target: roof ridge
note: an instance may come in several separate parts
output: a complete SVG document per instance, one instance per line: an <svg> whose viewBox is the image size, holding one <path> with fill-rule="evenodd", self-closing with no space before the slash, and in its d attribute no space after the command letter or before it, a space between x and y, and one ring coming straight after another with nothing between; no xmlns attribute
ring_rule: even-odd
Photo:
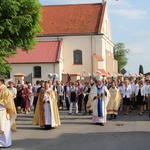
<svg viewBox="0 0 150 150"><path fill-rule="evenodd" d="M102 5L102 3L82 3L80 4L62 4L48 5L42 5L42 7L49 7L62 6L66 6L79 5Z"/></svg>
<svg viewBox="0 0 150 150"><path fill-rule="evenodd" d="M106 1L102 6L102 10L100 15L103 17L100 17L98 31L98 33L101 33L103 21L104 20L104 16L106 7Z"/></svg>

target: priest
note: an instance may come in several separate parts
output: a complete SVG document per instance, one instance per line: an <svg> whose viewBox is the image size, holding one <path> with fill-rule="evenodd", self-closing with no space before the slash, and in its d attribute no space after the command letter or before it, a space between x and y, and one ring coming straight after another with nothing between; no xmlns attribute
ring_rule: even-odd
<svg viewBox="0 0 150 150"><path fill-rule="evenodd" d="M51 127L56 127L60 125L61 125L60 120L58 109L57 102L57 93L51 89L49 83L46 83L44 89L41 89L40 93L39 94L37 103L34 116L33 123L35 125L40 125L38 126L43 127L47 130L53 128Z"/></svg>
<svg viewBox="0 0 150 150"><path fill-rule="evenodd" d="M91 97L93 101L92 103L93 105L92 104L93 108L93 122L102 125L100 126L104 126L105 122L106 124L107 116L107 105L109 101L110 95L110 94L107 88L103 83L103 77L99 74L96 79L97 79L97 83L96 88L91 89L92 97Z"/></svg>
<svg viewBox="0 0 150 150"><path fill-rule="evenodd" d="M109 120L116 119L117 115L118 115L118 111L120 104L121 99L121 95L119 90L116 86L114 81L112 81L111 86L111 88L109 90L110 94L110 98L107 108L107 114L110 114L110 116Z"/></svg>
<svg viewBox="0 0 150 150"><path fill-rule="evenodd" d="M4 79L0 77L0 148L3 147L7 147L11 146L12 142L11 133L11 131L16 131L15 120L17 115L16 110L14 103L13 96L9 89L4 85Z"/></svg>

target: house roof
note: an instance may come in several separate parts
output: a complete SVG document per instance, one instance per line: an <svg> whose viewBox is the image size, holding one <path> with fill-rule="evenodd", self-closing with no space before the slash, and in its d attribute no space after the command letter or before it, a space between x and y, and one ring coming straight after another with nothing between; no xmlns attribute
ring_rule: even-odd
<svg viewBox="0 0 150 150"><path fill-rule="evenodd" d="M13 75L16 77L25 76L25 74L19 72Z"/></svg>
<svg viewBox="0 0 150 150"><path fill-rule="evenodd" d="M99 61L104 61L104 60L101 56L94 54L94 57Z"/></svg>
<svg viewBox="0 0 150 150"><path fill-rule="evenodd" d="M43 33L41 34L48 35L59 35L86 34L96 34L101 33L102 24L103 20L106 3L102 4L103 3L97 3L93 4L76 4L62 5L58 5L42 6L42 20L41 25L43 29Z"/></svg>
<svg viewBox="0 0 150 150"><path fill-rule="evenodd" d="M107 72L103 69L98 69L101 73L103 76L107 76Z"/></svg>
<svg viewBox="0 0 150 150"><path fill-rule="evenodd" d="M35 48L31 51L27 52L29 53L23 51L20 49L18 49L18 51L17 55L13 57L7 58L7 61L12 64L25 63L46 63L55 62L59 62L59 61L61 50L62 41L50 41L48 42L38 42L38 43Z"/></svg>

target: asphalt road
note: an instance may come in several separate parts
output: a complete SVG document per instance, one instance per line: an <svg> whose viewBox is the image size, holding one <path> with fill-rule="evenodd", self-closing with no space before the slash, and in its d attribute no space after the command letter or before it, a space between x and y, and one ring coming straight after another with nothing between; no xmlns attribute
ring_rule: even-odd
<svg viewBox="0 0 150 150"><path fill-rule="evenodd" d="M17 132L13 133L12 136L13 141L12 146L7 149L12 150L150 150L150 119L148 116L148 110L143 115L139 117L137 109L128 115L123 115L123 112L120 112L116 120L107 121L107 124L104 126L96 125L92 123L92 116L79 114L77 115L73 114L70 116L67 111L60 111L61 121L62 125L54 129L50 130L45 130L37 126L32 126L33 113L27 114L18 114L17 121L16 120L17 126Z"/></svg>

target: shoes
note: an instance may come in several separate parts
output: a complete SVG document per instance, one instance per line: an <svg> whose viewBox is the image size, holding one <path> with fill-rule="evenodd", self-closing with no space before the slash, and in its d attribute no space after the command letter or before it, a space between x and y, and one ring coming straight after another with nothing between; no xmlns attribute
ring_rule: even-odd
<svg viewBox="0 0 150 150"><path fill-rule="evenodd" d="M23 113L25 112L21 109L20 112Z"/></svg>
<svg viewBox="0 0 150 150"><path fill-rule="evenodd" d="M92 113L91 109L89 112L89 115L93 114Z"/></svg>
<svg viewBox="0 0 150 150"><path fill-rule="evenodd" d="M142 113L140 111L139 115L142 116Z"/></svg>
<svg viewBox="0 0 150 150"><path fill-rule="evenodd" d="M104 126L104 123L100 123L101 126Z"/></svg>
<svg viewBox="0 0 150 150"><path fill-rule="evenodd" d="M128 115L128 113L124 113L124 115Z"/></svg>
<svg viewBox="0 0 150 150"><path fill-rule="evenodd" d="M112 117L110 117L109 120L112 120Z"/></svg>
<svg viewBox="0 0 150 150"><path fill-rule="evenodd" d="M72 115L72 113L67 114L70 115Z"/></svg>
<svg viewBox="0 0 150 150"><path fill-rule="evenodd" d="M51 125L45 125L45 128L43 129L47 130L51 130L52 129Z"/></svg>

